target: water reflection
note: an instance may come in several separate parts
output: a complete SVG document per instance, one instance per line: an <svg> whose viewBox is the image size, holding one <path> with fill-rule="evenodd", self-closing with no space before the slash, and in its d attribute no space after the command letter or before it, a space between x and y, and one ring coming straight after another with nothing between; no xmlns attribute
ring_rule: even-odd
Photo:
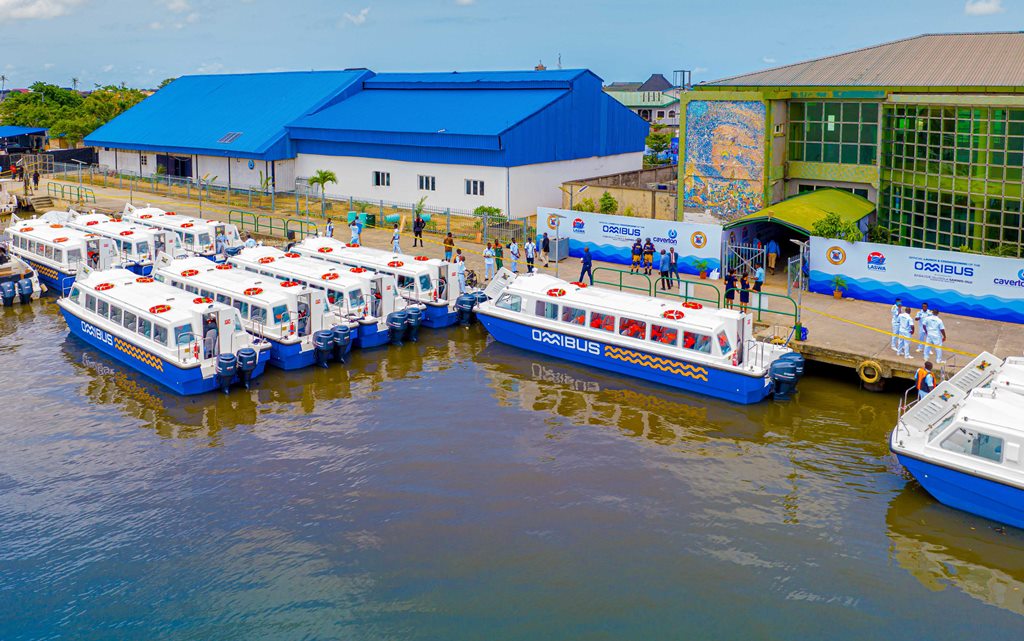
<svg viewBox="0 0 1024 641"><path fill-rule="evenodd" d="M908 571L928 590L938 592L952 586L980 601L1024 616L1024 532L992 523L943 506L936 501L915 483L910 483L891 502L886 517L891 555L901 567Z"/></svg>

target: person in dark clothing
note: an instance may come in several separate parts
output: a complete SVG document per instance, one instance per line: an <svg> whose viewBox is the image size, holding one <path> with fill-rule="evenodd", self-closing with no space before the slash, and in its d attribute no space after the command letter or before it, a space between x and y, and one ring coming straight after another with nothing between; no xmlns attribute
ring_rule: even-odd
<svg viewBox="0 0 1024 641"><path fill-rule="evenodd" d="M589 276L590 285L593 285L592 266L592 258L588 247L585 247L583 255L581 259L581 273L578 281L582 283L584 275Z"/></svg>
<svg viewBox="0 0 1024 641"><path fill-rule="evenodd" d="M40 175L38 171L34 171L33 175L32 176L33 185L35 189L38 189L40 180Z"/></svg>
<svg viewBox="0 0 1024 641"><path fill-rule="evenodd" d="M740 305L741 311L745 313L748 309L750 294L750 283L748 274L745 269L742 273L740 280Z"/></svg>
<svg viewBox="0 0 1024 641"><path fill-rule="evenodd" d="M644 273L649 276L653 274L653 259L656 252L655 247L650 238L647 238L643 246Z"/></svg>
<svg viewBox="0 0 1024 641"><path fill-rule="evenodd" d="M547 233L544 233L541 242L541 259L543 260L545 268L549 266L550 254L550 239Z"/></svg>
<svg viewBox="0 0 1024 641"><path fill-rule="evenodd" d="M737 281L735 270L736 269L730 268L724 280L725 282L725 304L726 308L733 308L734 304Z"/></svg>
<svg viewBox="0 0 1024 641"><path fill-rule="evenodd" d="M417 247L417 239L420 247L424 246L423 238L422 234L426 224L422 217L418 213L413 224L414 240L413 247Z"/></svg>

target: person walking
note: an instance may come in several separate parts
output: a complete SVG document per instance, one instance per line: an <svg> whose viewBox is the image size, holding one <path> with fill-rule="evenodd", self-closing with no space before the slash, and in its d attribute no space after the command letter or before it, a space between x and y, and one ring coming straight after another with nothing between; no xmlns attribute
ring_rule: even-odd
<svg viewBox="0 0 1024 641"><path fill-rule="evenodd" d="M494 258L495 254L492 248L492 244L488 241L486 248L483 252L485 271L485 282L490 280L493 276L495 272L495 260Z"/></svg>
<svg viewBox="0 0 1024 641"><path fill-rule="evenodd" d="M759 265L755 271L754 279L754 283L753 290L756 292L761 292L763 285L765 277L765 271L764 267Z"/></svg>
<svg viewBox="0 0 1024 641"><path fill-rule="evenodd" d="M725 290L724 299L725 297L725 305L728 310L734 307L734 303L737 284L736 272L734 268L729 268L724 280Z"/></svg>
<svg viewBox="0 0 1024 641"><path fill-rule="evenodd" d="M640 240L636 239L631 249L631 254L632 262L630 271L634 274L639 273L642 267L643 253L643 246Z"/></svg>
<svg viewBox="0 0 1024 641"><path fill-rule="evenodd" d="M776 263L780 249L778 243L772 238L768 243L766 249L767 254L768 266L772 275L776 274Z"/></svg>
<svg viewBox="0 0 1024 641"><path fill-rule="evenodd" d="M592 263L592 257L590 253L589 246L585 246L581 261L581 272L578 281L583 282L584 275L589 276L589 284L593 286Z"/></svg>
<svg viewBox="0 0 1024 641"><path fill-rule="evenodd" d="M534 267L536 251L536 245L532 238L528 238L524 248L527 264L527 272L531 274L534 270Z"/></svg>
<svg viewBox="0 0 1024 641"><path fill-rule="evenodd" d="M426 224L420 214L417 214L413 224L414 242L413 247L416 248L418 242L420 247L424 246L422 235Z"/></svg>
<svg viewBox="0 0 1024 641"><path fill-rule="evenodd" d="M644 273L649 276L653 274L653 259L655 252L655 247L650 238L647 238L645 244L643 245Z"/></svg>
<svg viewBox="0 0 1024 641"><path fill-rule="evenodd" d="M40 175L37 169L33 172L32 179L34 190L38 190L40 179Z"/></svg>
<svg viewBox="0 0 1024 641"><path fill-rule="evenodd" d="M401 254L400 241L400 231L397 223L393 225L392 245L392 249L395 254Z"/></svg>
<svg viewBox="0 0 1024 641"><path fill-rule="evenodd" d="M452 260L455 247L455 243L452 232L448 232L443 241L444 259L447 262L451 262Z"/></svg>
<svg viewBox="0 0 1024 641"><path fill-rule="evenodd" d="M359 244L361 228L360 223L358 217L351 222L350 226L350 244Z"/></svg>
<svg viewBox="0 0 1024 641"><path fill-rule="evenodd" d="M895 301L890 310L891 314L891 348L893 351L897 351L899 340L899 316L901 312L901 304L902 302L900 298L896 298Z"/></svg>
<svg viewBox="0 0 1024 641"><path fill-rule="evenodd" d="M748 309L750 294L750 285L748 272L743 269L740 280L740 307L742 312L746 313Z"/></svg>
<svg viewBox="0 0 1024 641"><path fill-rule="evenodd" d="M916 325L921 328L919 340L916 346L916 352L921 353L924 349L924 345L922 344L926 339L924 328L925 327L924 322L931 314L928 303L923 301L921 309L915 316Z"/></svg>
<svg viewBox="0 0 1024 641"><path fill-rule="evenodd" d="M456 258L456 265L460 294L466 294L466 273L465 258L462 254L459 248Z"/></svg>
<svg viewBox="0 0 1024 641"><path fill-rule="evenodd" d="M508 246L511 260L511 272L518 273L518 264L520 257L520 249L514 238L512 239Z"/></svg>
<svg viewBox="0 0 1024 641"><path fill-rule="evenodd" d="M681 279L679 269L679 255L675 252L675 248L671 247L669 251L670 286L670 288L677 286L681 286Z"/></svg>
<svg viewBox="0 0 1024 641"><path fill-rule="evenodd" d="M546 268L549 266L550 252L550 239L546 231L543 235L541 242L541 258Z"/></svg>
<svg viewBox="0 0 1024 641"><path fill-rule="evenodd" d="M659 273L660 275L658 285L660 289L667 291L671 289L670 268L670 258L665 249L662 249L660 253L659 264Z"/></svg>
<svg viewBox="0 0 1024 641"><path fill-rule="evenodd" d="M940 317L938 310L930 310L929 316L923 321L922 332L922 338L926 342L923 355L926 360L930 360L931 353L934 348L935 354L935 363L943 363L943 355L942 346L946 339L946 334L944 323Z"/></svg>
<svg viewBox="0 0 1024 641"><path fill-rule="evenodd" d="M500 241L496 241L494 245L495 265L496 271L500 271L503 267L503 247Z"/></svg>
<svg viewBox="0 0 1024 641"><path fill-rule="evenodd" d="M898 317L899 321L899 333L900 339L897 348L897 356L903 356L908 359L914 358L910 355L909 343L910 338L914 333L914 320L911 314L911 308L905 307Z"/></svg>
<svg viewBox="0 0 1024 641"><path fill-rule="evenodd" d="M328 218L326 223L325 230L325 235L329 238L333 238L334 228L334 224L331 218Z"/></svg>
<svg viewBox="0 0 1024 641"><path fill-rule="evenodd" d="M918 399L920 400L926 397L935 387L935 379L932 371L934 366L931 361L926 361L922 367L918 368L916 375L916 388L918 392Z"/></svg>

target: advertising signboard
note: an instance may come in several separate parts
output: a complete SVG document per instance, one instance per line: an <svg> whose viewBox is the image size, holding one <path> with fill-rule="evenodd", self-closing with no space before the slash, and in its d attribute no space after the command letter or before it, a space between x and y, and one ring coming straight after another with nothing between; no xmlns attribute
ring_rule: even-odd
<svg viewBox="0 0 1024 641"><path fill-rule="evenodd" d="M679 271L685 274L697 274L703 270L709 272L721 269L722 227L717 225L690 223L601 214L549 208L538 208L538 233L548 233L552 241L557 236L569 239L569 256L581 257L584 245L589 246L593 259L626 265L631 264L631 247L636 239L644 243L649 237L658 252L674 247L679 257Z"/></svg>
<svg viewBox="0 0 1024 641"><path fill-rule="evenodd" d="M1010 322L1024 322L1024 260L978 255L952 251L920 249L863 242L856 243L813 237L810 246L810 269L809 290L817 293L832 294L836 275L846 282L845 296L889 304L898 296L907 305L918 309L923 301L942 312Z"/></svg>

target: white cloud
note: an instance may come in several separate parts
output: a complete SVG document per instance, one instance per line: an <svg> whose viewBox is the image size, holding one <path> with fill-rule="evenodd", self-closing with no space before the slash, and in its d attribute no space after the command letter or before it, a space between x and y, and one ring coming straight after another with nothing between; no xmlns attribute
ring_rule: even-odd
<svg viewBox="0 0 1024 641"><path fill-rule="evenodd" d="M197 12L193 12L186 17L185 21L190 24L194 24L199 22L200 16Z"/></svg>
<svg viewBox="0 0 1024 641"><path fill-rule="evenodd" d="M84 0L0 0L0 15L10 20L27 19L50 19L65 15L74 7L81 4Z"/></svg>
<svg viewBox="0 0 1024 641"><path fill-rule="evenodd" d="M455 0L455 4L459 5L460 6L470 6L475 4L476 0Z"/></svg>
<svg viewBox="0 0 1024 641"><path fill-rule="evenodd" d="M777 62L777 60L773 57L768 57L766 56L762 58L762 62L768 64L773 64Z"/></svg>
<svg viewBox="0 0 1024 641"><path fill-rule="evenodd" d="M209 74L218 72L224 70L224 65L219 62L208 62L200 65L196 70L197 73Z"/></svg>
<svg viewBox="0 0 1024 641"><path fill-rule="evenodd" d="M149 29L154 30L159 30L163 29L163 25L161 22L155 21L153 22L152 22L148 25Z"/></svg>
<svg viewBox="0 0 1024 641"><path fill-rule="evenodd" d="M115 68L113 64L108 64L102 67L102 71L108 73L114 69Z"/></svg>
<svg viewBox="0 0 1024 641"><path fill-rule="evenodd" d="M184 13L190 11L192 8L188 0L165 0L165 5L168 10L175 13Z"/></svg>
<svg viewBox="0 0 1024 641"><path fill-rule="evenodd" d="M706 73L709 69L705 67L696 67L691 71L698 74L702 73Z"/></svg>
<svg viewBox="0 0 1024 641"><path fill-rule="evenodd" d="M980 16L984 16L996 14L1005 11L1002 0L966 0L964 10L965 15Z"/></svg>
<svg viewBox="0 0 1024 641"><path fill-rule="evenodd" d="M56 65L53 63L49 63L49 62L43 64L43 68L48 70L53 68Z"/></svg>
<svg viewBox="0 0 1024 641"><path fill-rule="evenodd" d="M366 22L370 8L368 7L361 9L355 16L347 12L343 14L344 19L354 25L361 25Z"/></svg>

